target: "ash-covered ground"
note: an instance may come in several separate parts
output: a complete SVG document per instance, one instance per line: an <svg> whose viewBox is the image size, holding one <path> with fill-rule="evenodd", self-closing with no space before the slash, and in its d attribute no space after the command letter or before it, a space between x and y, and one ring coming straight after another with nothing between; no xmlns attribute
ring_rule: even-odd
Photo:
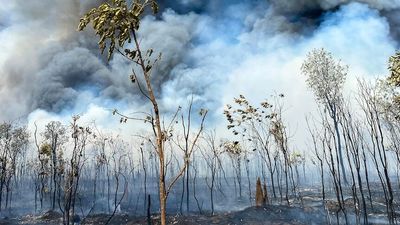
<svg viewBox="0 0 400 225"><path fill-rule="evenodd" d="M302 225L346 224L345 218L342 213L336 214L338 206L334 199L334 196L328 193L327 198L324 205L318 189L309 188L303 189L299 197L290 199L290 206L285 205L285 203L275 199L273 204L260 207L251 206L238 211L238 205L252 204L249 202L245 202L239 201L228 203L233 205L230 212L229 207L225 207L225 210L220 210L211 215L209 210L205 210L201 212L194 210L191 212L181 214L177 211L170 210L167 218L168 224L175 225L209 225L209 224L222 225ZM131 211L120 209L113 215L109 213L94 212L84 213L78 213L79 217L75 218L77 224L98 225L102 224L119 225L155 225L160 224L160 219L158 211L154 205L149 221L147 216L142 213L134 213ZM17 214L17 208L15 211L3 211L1 214L0 225L18 225L22 224L37 225L45 225L62 224L62 215L60 212L51 210L39 211L35 213ZM382 194L377 191L374 194L374 199L372 207L368 208L369 216L369 224L375 225L388 224L385 212L385 206L384 199L378 197ZM352 212L355 206L352 196L347 196L345 201L347 212L347 224L353 224L357 224L356 215ZM138 209L137 212L142 211Z"/></svg>
<svg viewBox="0 0 400 225"><path fill-rule="evenodd" d="M226 213L219 213L213 216L209 215L192 214L186 215L170 215L168 218L168 223L176 225L203 225L214 224L218 225L227 224L259 225L286 224L308 224L310 225L325 224L325 213L322 211L307 207L303 208L272 205L274 206L256 207L250 207L242 211ZM53 211L49 211L40 215L29 215L17 218L9 218L1 220L0 224L26 224L39 225L62 224L62 214ZM137 217L126 214L118 214L113 217L109 223L111 225L120 225L124 224L129 225L148 225L147 217ZM110 216L106 214L96 214L88 217L81 221L81 224L106 224L106 223ZM159 217L156 215L151 215L151 224L159 224Z"/></svg>

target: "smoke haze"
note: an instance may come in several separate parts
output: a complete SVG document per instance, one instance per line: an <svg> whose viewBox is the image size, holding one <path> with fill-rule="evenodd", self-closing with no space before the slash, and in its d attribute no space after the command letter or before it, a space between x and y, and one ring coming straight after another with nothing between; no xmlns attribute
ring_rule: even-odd
<svg viewBox="0 0 400 225"><path fill-rule="evenodd" d="M350 74L346 85L347 91L354 90L356 76L371 78L386 75L386 61L398 46L399 36L400 2L393 0L364 0L356 1L334 0L308 0L294 1L286 0L216 1L182 0L176 1L160 1L161 11L157 17L147 16L143 21L140 32L144 48L152 48L157 52L162 52L163 56L153 76L163 112L172 112L180 105L185 105L193 93L196 107L208 108L212 115L211 121L214 126L224 125L222 114L223 105L230 102L239 94L243 94L256 103L276 92L286 94L287 120L294 126L290 129L302 137L303 122L298 119L315 107L311 92L306 88L305 79L300 73L300 66L307 52L314 48L325 47L350 67ZM99 3L93 0L35 0L29 1L16 0L3 3L0 7L0 103L3 107L0 120L10 120L26 116L30 121L53 118L66 118L78 113L105 125L113 120L108 109L117 108L128 113L143 108L144 100L135 87L129 83L130 64L116 54L108 64L97 48L97 41L92 31L76 32L79 16Z"/></svg>

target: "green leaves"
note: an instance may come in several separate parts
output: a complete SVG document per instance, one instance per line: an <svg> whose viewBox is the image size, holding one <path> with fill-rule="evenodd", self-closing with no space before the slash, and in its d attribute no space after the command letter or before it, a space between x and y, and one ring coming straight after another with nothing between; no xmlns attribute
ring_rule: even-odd
<svg viewBox="0 0 400 225"><path fill-rule="evenodd" d="M41 145L39 150L39 154L46 155L46 156L50 156L51 154L51 148L50 144L46 143L45 143Z"/></svg>
<svg viewBox="0 0 400 225"><path fill-rule="evenodd" d="M319 49L314 49L308 53L307 57L301 66L301 70L302 74L306 76L306 80L307 84L313 91L318 101L326 105L331 104L328 102L334 102L338 101L341 97L342 93L342 89L345 82L348 70L348 66L342 64L340 60L335 60L332 54L324 49L323 48Z"/></svg>
<svg viewBox="0 0 400 225"><path fill-rule="evenodd" d="M203 115L207 114L208 110L203 108L201 108L199 112L200 117L201 116L205 116Z"/></svg>
<svg viewBox="0 0 400 225"><path fill-rule="evenodd" d="M85 29L90 22L95 32L99 37L98 45L102 53L103 54L108 45L108 59L109 61L117 45L122 48L127 42L130 43L132 32L139 29L140 21L144 14L146 8L151 7L153 14L157 13L158 9L158 6L155 0L134 0L128 7L127 0L112 0L111 3L105 2L98 7L92 9L83 16L80 20L78 31L81 31ZM136 56L132 56L133 59Z"/></svg>
<svg viewBox="0 0 400 225"><path fill-rule="evenodd" d="M395 112L395 116L394 116L396 120L399 120L400 116L399 117L400 105L400 96L399 92L400 82L400 53L399 51L389 58L388 67L390 74L388 78L382 83L384 88L383 90L384 90L386 95L390 96L390 102L385 106L389 109L390 108Z"/></svg>
<svg viewBox="0 0 400 225"><path fill-rule="evenodd" d="M152 67L149 63L147 66L146 64L145 71L147 74L152 68Z"/></svg>
<svg viewBox="0 0 400 225"><path fill-rule="evenodd" d="M134 61L137 55L137 51L136 50L132 51L129 49L125 49L125 55L130 59Z"/></svg>
<svg viewBox="0 0 400 225"><path fill-rule="evenodd" d="M151 7L153 11L154 14L158 13L159 8L157 3L155 2L157 1L152 1L151 3Z"/></svg>
<svg viewBox="0 0 400 225"><path fill-rule="evenodd" d="M393 85L396 86L400 86L400 52L396 52L396 54L390 57L389 60L389 64L388 68L390 72L389 82Z"/></svg>
<svg viewBox="0 0 400 225"><path fill-rule="evenodd" d="M231 155L236 156L234 155L239 156L243 153L243 148L242 150L241 146L238 141L227 141L223 143L223 147L226 152Z"/></svg>

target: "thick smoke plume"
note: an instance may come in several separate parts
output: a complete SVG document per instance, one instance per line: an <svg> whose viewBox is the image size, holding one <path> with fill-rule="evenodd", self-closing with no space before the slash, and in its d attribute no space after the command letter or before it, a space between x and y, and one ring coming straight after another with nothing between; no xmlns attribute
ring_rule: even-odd
<svg viewBox="0 0 400 225"><path fill-rule="evenodd" d="M306 88L299 71L301 63L308 51L316 47L325 47L350 66L354 75L374 77L380 75L385 75L386 59L398 47L399 34L400 2L393 0L376 1L372 0L349 1L337 0L306 0L296 1L284 0L218 1L183 0L175 1L160 1L161 11L159 15L145 17L141 31L143 48L151 48L163 54L162 61L158 64L154 81L159 90L163 111L172 111L179 105L184 105L192 94L198 106L205 107L215 114L213 118L220 118L222 106L240 93L247 95L256 102L275 92L286 92L289 108L295 108L296 113L302 113L311 107L312 97ZM0 120L10 120L30 115L33 120L38 111L55 115L68 115L90 111L90 107L107 108L120 108L133 111L143 102L142 97L133 85L128 82L131 65L119 56L115 56L109 63L100 55L93 32L79 33L75 31L80 16L99 2L94 0L38 0L28 1L17 0L4 3L0 6L0 101L2 108ZM296 121L297 115L288 115L290 120Z"/></svg>

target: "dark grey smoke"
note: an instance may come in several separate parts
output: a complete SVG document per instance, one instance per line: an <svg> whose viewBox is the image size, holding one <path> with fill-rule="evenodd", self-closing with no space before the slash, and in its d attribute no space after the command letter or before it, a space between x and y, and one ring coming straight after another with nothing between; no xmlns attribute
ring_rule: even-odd
<svg viewBox="0 0 400 225"><path fill-rule="evenodd" d="M166 111L183 103L178 101L194 94L197 102L213 109L220 107L222 94L218 92L235 64L244 58L250 52L257 52L258 42L270 37L295 39L301 37L306 38L321 26L321 21L351 1L335 0L269 0L251 0L247 1L231 0L214 1L210 0L160 0L161 12L156 18L150 17L144 19L141 34L144 48L151 47L164 55L158 66L153 78ZM38 108L57 113L75 109L76 104L92 102L109 107L128 103L138 95L138 90L129 83L130 66L122 57L116 56L109 64L99 53L93 32L89 31L82 33L76 32L79 16L100 2L95 0L35 0L31 1L15 0L0 8L0 19L5 21L0 23L0 42L8 51L0 56L0 73L0 105L7 105L0 116L0 119L8 119L28 114ZM391 34L396 41L399 36L399 12L400 2L395 0L361 0L357 1L366 4L372 9L376 9L388 22Z"/></svg>
<svg viewBox="0 0 400 225"><path fill-rule="evenodd" d="M90 54L89 49L93 50L93 46L84 44L89 43L85 37L79 37L75 32L76 24L79 20L78 16L96 1L86 1L82 4L79 0L65 1L59 0L27 1L16 0L5 4L6 9L0 8L8 20L5 28L1 32L1 43L10 49L2 60L3 64L1 68L2 74L0 86L0 103L9 107L4 107L1 118L11 118L21 116L38 108L58 112L73 105L75 100L78 96L80 86L91 80L97 80L95 84L99 84L101 89L105 87L105 67L97 58Z"/></svg>
<svg viewBox="0 0 400 225"><path fill-rule="evenodd" d="M13 51L6 55L2 69L3 73L1 78L0 89L1 94L0 101L3 105L9 105L0 117L7 118L24 115L38 108L57 113L74 108L80 98L89 92L101 103L112 101L123 101L137 95L138 91L127 81L130 73L130 65L122 59L117 57L112 62L107 63L102 55L100 57L96 39L91 31L80 33L76 32L76 28L81 15L99 2L94 0L80 1L66 1L62 0L52 1L32 1L26 2L18 0L8 5L12 11L10 20L4 33L13 33L9 36L18 36L14 42ZM158 66L158 74L155 78L155 85L159 86L168 79L169 73L182 59L186 44L192 39L191 28L195 22L195 15L188 15L182 22L173 17L161 16L160 21L148 20L150 30L143 29L143 33L151 33L144 42L144 46L156 46L158 51L162 52L165 60ZM163 35L167 38L162 42L157 38ZM6 45L8 40L5 34L2 42Z"/></svg>
<svg viewBox="0 0 400 225"><path fill-rule="evenodd" d="M356 2L368 5L372 9L378 10L383 17L385 17L390 25L391 36L396 40L400 39L399 15L400 11L400 1L394 0L299 0L295 1L289 0L269 0L270 3L274 10L278 14L284 15L297 25L297 29L309 32L309 28L313 28L317 27L324 17L328 14L337 10L342 6L354 2Z"/></svg>
<svg viewBox="0 0 400 225"><path fill-rule="evenodd" d="M380 10L385 10L398 9L400 6L400 2L396 0L300 0L296 1L286 0L270 0L270 3L275 6L277 10L284 12L290 12L294 13L299 12L303 12L309 10L321 9L327 11L341 5L343 5L354 2L363 3L368 5L372 8Z"/></svg>
<svg viewBox="0 0 400 225"><path fill-rule="evenodd" d="M395 9L387 10L382 11L382 15L384 15L388 20L390 24L390 31L394 39L398 42L400 42L400 12L399 8Z"/></svg>

